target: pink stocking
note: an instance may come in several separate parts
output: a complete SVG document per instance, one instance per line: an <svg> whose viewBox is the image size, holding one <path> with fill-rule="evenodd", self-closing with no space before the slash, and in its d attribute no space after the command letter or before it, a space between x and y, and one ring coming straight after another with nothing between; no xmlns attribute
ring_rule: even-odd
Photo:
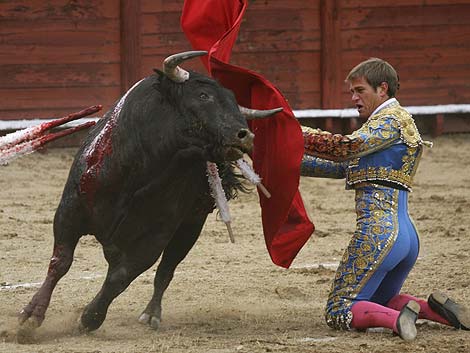
<svg viewBox="0 0 470 353"><path fill-rule="evenodd" d="M388 307L392 309L399 311L411 300L417 301L421 308L418 319L424 319L436 322L447 325L452 326L446 319L439 315L430 308L426 300L419 299L407 294L400 294L393 297L386 305Z"/></svg>
<svg viewBox="0 0 470 353"><path fill-rule="evenodd" d="M353 319L350 326L357 329L364 329L374 327L382 327L391 329L397 334L396 322L400 312L396 310L383 306L379 304L367 301L358 301L352 306L351 311L353 314Z"/></svg>

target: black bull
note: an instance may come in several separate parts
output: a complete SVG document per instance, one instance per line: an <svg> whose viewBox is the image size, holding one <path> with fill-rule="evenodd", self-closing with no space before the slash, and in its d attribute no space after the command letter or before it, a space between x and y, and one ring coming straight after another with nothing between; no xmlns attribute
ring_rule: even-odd
<svg viewBox="0 0 470 353"><path fill-rule="evenodd" d="M138 320L157 329L160 323L162 297L173 276L175 269L196 242L207 216L214 208L214 201L209 190L206 173L206 161L217 162L222 176L224 189L228 198L234 197L237 191L243 189L241 182L233 171L232 162L252 148L254 135L250 132L232 92L224 88L212 79L194 72L188 73L178 66L183 60L204 54L204 52L186 52L165 59L163 72L159 71L136 84L94 127L75 157L62 197L54 218L54 247L45 281L29 303L20 313L20 324L36 327L42 323L54 289L60 278L66 274L72 264L74 251L80 237L92 233L102 245L105 258L109 265L107 275L100 291L85 308L81 317L80 328L85 331L96 330L103 322L110 304L133 280L150 267L162 256L155 277L153 295ZM266 117L276 111L267 111Z"/></svg>

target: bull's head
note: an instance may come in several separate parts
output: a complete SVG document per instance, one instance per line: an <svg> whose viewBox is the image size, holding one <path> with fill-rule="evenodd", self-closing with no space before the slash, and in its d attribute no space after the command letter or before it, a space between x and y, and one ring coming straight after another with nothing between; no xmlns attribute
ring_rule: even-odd
<svg viewBox="0 0 470 353"><path fill-rule="evenodd" d="M245 108L238 105L234 95L231 91L223 87L213 79L195 72L188 72L177 65L188 59L208 54L206 51L191 51L172 55L165 59L163 65L163 74L172 81L179 84L178 88L182 93L178 108L184 110L182 115L190 117L190 123L187 132L192 138L196 138L197 142L203 144L210 159L236 160L242 157L244 153L250 152L253 146L254 134L249 130L246 119L262 118L270 116L282 110L281 108L264 111Z"/></svg>

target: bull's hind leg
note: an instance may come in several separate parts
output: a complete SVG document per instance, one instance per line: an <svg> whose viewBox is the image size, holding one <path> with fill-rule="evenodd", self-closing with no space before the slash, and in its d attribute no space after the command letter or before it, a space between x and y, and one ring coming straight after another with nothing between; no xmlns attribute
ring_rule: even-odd
<svg viewBox="0 0 470 353"><path fill-rule="evenodd" d="M139 323L147 324L154 329L158 329L161 321L161 303L163 295L173 277L177 265L183 260L195 243L199 236L207 216L205 216L195 221L183 223L173 237L165 249L160 263L158 267L154 281L154 292L152 297L145 309L139 317Z"/></svg>
<svg viewBox="0 0 470 353"><path fill-rule="evenodd" d="M65 204L63 199L56 213L54 219L54 246L52 256L50 260L46 277L42 285L30 301L19 314L19 322L25 328L29 327L32 328L39 327L45 318L45 314L50 302L53 291L58 282L68 271L72 263L74 251L81 235L84 234L84 221L79 207L73 207L76 203L69 199Z"/></svg>
<svg viewBox="0 0 470 353"><path fill-rule="evenodd" d="M19 323L29 328L35 328L40 326L44 320L46 311L49 305L53 290L58 282L67 272L72 264L73 254L76 245L76 241L74 244L65 244L55 243L52 257L50 261L46 277L42 285L27 305L21 311L19 315Z"/></svg>
<svg viewBox="0 0 470 353"><path fill-rule="evenodd" d="M163 245L153 242L149 237L144 236L140 238L138 243L132 245L132 249L123 251L114 246L108 246L104 248L105 256L109 266L106 278L101 289L95 297L85 308L81 316L80 331L85 332L92 331L98 329L102 324L106 317L108 309L113 300L127 288L134 279L154 264L162 252Z"/></svg>

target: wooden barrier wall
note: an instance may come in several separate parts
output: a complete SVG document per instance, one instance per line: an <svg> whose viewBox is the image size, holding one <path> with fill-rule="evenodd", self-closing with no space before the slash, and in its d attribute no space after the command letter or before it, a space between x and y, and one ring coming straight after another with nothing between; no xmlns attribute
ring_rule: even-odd
<svg viewBox="0 0 470 353"><path fill-rule="evenodd" d="M22 119L60 116L81 109L86 106L99 103L110 105L120 94L120 64L119 7L111 1L89 1L39 0L19 1L0 1L0 119Z"/></svg>
<svg viewBox="0 0 470 353"><path fill-rule="evenodd" d="M470 83L466 78L470 76L470 0L428 0L424 1L394 0L351 0L339 2L341 37L341 65L344 78L347 74L349 69L362 59L376 55L388 61L398 70L401 83L399 98L403 105L461 104L470 102ZM344 92L339 101L340 105L350 104L348 92Z"/></svg>
<svg viewBox="0 0 470 353"><path fill-rule="evenodd" d="M399 98L403 105L470 103L470 0L381 0L250 0L231 62L259 72L279 87L294 109L350 107L349 91L343 80L349 70L360 61L372 56L382 57L396 67L402 80ZM180 15L184 0L5 0L0 3L0 119L48 118L63 115L92 104L102 104L107 108L135 81L151 73L154 67L160 67L163 58L172 53L191 49L180 27ZM204 70L199 61L184 63L189 68Z"/></svg>

